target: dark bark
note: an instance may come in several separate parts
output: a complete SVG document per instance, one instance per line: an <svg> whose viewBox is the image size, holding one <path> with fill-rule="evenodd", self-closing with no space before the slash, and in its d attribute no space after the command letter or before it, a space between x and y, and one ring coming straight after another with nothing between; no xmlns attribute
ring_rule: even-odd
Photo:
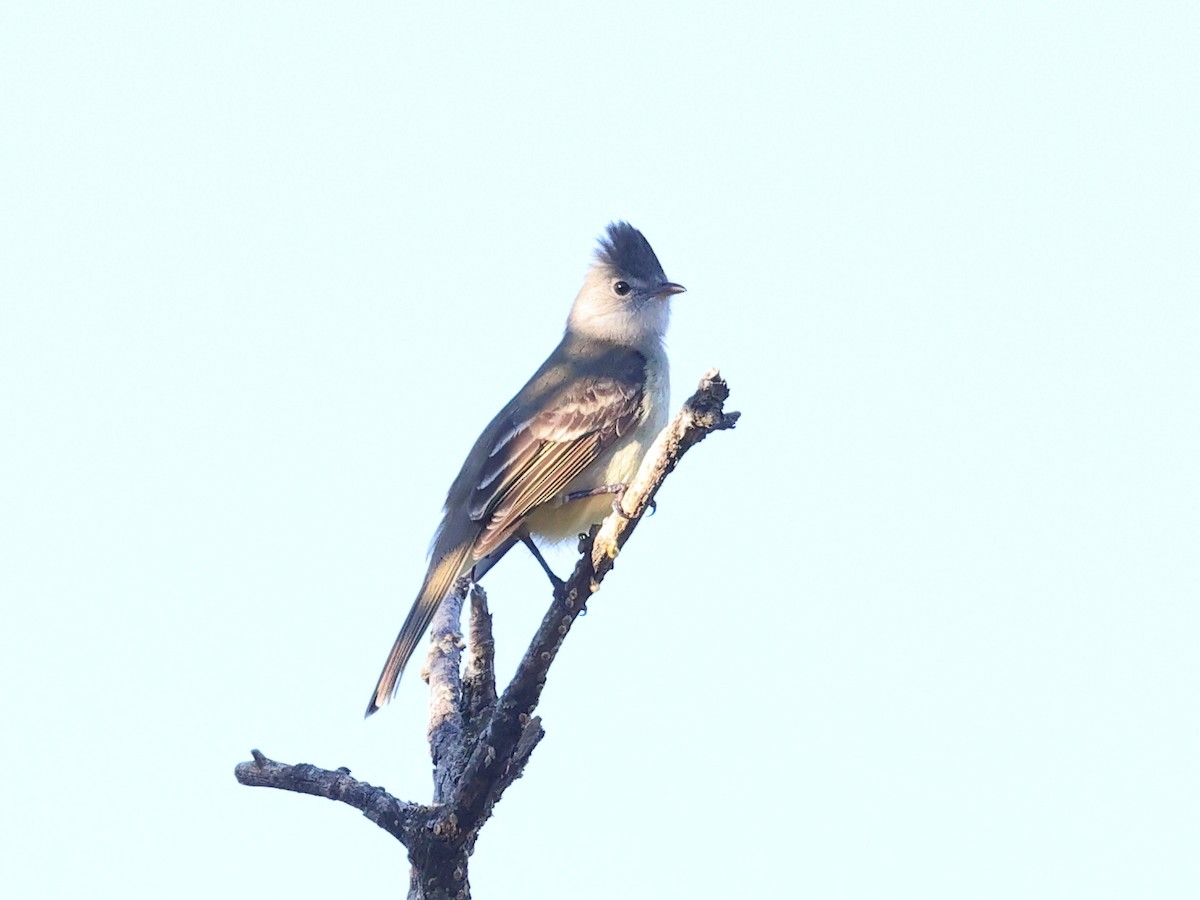
<svg viewBox="0 0 1200 900"><path fill-rule="evenodd" d="M255 749L252 761L240 763L234 773L241 784L279 788L321 796L352 805L407 846L412 867L409 897L432 900L469 899L468 862L479 831L508 786L520 777L544 731L534 712L550 668L571 627L608 572L665 478L686 451L712 432L734 427L739 413L724 413L728 386L714 369L703 377L698 390L656 440L622 499L622 514L615 512L580 541L581 556L561 593L555 597L508 687L497 697L490 613L483 589L461 580L442 604L433 620L426 673L431 692L428 740L434 768L434 803L428 806L400 801L383 790L350 777L348 768L331 771L304 764L289 766L268 759ZM464 666L460 624L463 602L470 596L469 646Z"/></svg>

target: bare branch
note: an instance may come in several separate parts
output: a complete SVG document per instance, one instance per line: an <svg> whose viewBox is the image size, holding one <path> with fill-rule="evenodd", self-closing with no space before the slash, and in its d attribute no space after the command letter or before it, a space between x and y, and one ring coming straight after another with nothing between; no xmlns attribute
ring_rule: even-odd
<svg viewBox="0 0 1200 900"><path fill-rule="evenodd" d="M434 803L443 803L460 775L463 764L461 750L463 731L461 670L460 665L463 643L460 627L462 605L470 585L469 580L462 577L436 610L431 628L431 642L424 673L430 688L430 719L428 738L434 770Z"/></svg>
<svg viewBox="0 0 1200 900"><path fill-rule="evenodd" d="M669 426L657 438L623 497L623 507L581 539L581 556L563 590L556 595L507 689L497 698L491 617L484 592L477 586L471 587L470 643L463 672L463 644L459 621L468 585L464 578L445 599L434 617L426 675L431 690L429 739L434 768L434 806L401 802L383 790L351 778L347 769L328 771L306 764L290 766L274 762L255 749L253 761L239 764L234 772L241 784L279 788L326 797L353 806L408 847L413 868L409 896L423 900L464 899L471 896L466 867L479 831L507 787L520 777L544 732L535 710L549 670L571 626L596 591L662 483L686 451L712 432L735 427L739 413L722 410L729 388L713 369Z"/></svg>
<svg viewBox="0 0 1200 900"><path fill-rule="evenodd" d="M492 617L488 609L486 592L477 584L471 588L471 611L468 646L462 682L463 698L462 703L464 715L468 721L476 721L481 713L486 710L490 716L490 708L497 699L494 653L495 649L492 627Z"/></svg>
<svg viewBox="0 0 1200 900"><path fill-rule="evenodd" d="M286 765L270 759L256 749L252 751L253 760L235 766L235 778L243 785L275 788L322 797L347 804L361 811L364 816L391 834L407 847L428 821L431 811L429 807L398 800L381 787L376 787L351 777L347 768L330 771L308 764Z"/></svg>
<svg viewBox="0 0 1200 900"><path fill-rule="evenodd" d="M606 519L592 544L591 560L596 574L594 591L604 576L612 567L612 562L629 538L663 482L687 451L713 432L735 428L740 412L724 412L723 405L729 394L728 386L715 367L703 376L697 390L689 399L670 425L660 433L644 458L638 473L625 492L622 507L627 517L612 515Z"/></svg>
<svg viewBox="0 0 1200 900"><path fill-rule="evenodd" d="M715 368L705 375L696 391L673 421L656 439L624 496L624 514L614 512L581 543L581 557L560 595L555 598L483 733L450 800L455 829L472 835L490 815L503 790L520 775L529 754L543 734L539 720L533 715L550 667L573 623L612 566L615 557L632 533L661 484L688 450L712 432L735 427L739 413L724 413L723 404L728 395L728 387Z"/></svg>

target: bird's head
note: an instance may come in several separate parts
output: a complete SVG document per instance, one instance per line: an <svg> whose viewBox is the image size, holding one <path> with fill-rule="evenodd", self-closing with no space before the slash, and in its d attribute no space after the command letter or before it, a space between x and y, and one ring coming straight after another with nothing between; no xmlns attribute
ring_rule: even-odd
<svg viewBox="0 0 1200 900"><path fill-rule="evenodd" d="M582 336L636 346L652 341L662 341L669 321L669 301L672 296L683 292L685 288L668 280L651 246L641 233L626 222L618 222L609 225L599 243L595 260L575 301L566 328Z"/></svg>

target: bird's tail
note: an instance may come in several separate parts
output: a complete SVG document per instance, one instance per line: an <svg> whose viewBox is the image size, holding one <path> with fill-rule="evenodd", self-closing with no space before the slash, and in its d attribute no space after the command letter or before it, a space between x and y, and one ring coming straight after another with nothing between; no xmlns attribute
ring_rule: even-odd
<svg viewBox="0 0 1200 900"><path fill-rule="evenodd" d="M440 604L457 580L468 567L472 541L464 541L443 555L430 567L421 590L404 623L388 656L365 714L369 717L391 699L404 669Z"/></svg>

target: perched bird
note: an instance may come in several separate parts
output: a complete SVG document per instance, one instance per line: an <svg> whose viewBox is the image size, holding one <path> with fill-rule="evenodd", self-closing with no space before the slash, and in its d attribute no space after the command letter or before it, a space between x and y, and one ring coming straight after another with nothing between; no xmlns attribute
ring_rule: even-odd
<svg viewBox="0 0 1200 900"><path fill-rule="evenodd" d="M479 578L517 542L526 543L557 587L561 585L542 558L532 537L552 542L573 538L606 517L640 464L646 450L666 422L669 387L668 363L663 342L669 319L669 299L686 289L668 280L651 246L640 232L623 221L609 225L569 315L562 340L531 378L483 430L449 490L441 523L435 535L425 580L389 654L365 714L369 716L391 699L403 670L440 603L461 575Z"/></svg>

